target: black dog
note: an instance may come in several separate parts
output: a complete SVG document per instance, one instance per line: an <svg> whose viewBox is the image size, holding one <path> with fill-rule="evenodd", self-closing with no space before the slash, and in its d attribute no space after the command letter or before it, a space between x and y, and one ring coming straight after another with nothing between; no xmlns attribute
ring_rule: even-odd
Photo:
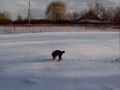
<svg viewBox="0 0 120 90"><path fill-rule="evenodd" d="M59 60L58 61L58 62L62 60L62 56L64 52L65 54L65 51L58 50L54 50L56 51L53 51L51 55L52 55L53 59L54 61L58 55Z"/></svg>

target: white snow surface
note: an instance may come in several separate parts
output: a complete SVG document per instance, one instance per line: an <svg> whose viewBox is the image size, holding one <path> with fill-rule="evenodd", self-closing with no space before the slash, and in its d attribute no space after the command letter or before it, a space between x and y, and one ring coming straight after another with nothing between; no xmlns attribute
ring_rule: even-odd
<svg viewBox="0 0 120 90"><path fill-rule="evenodd" d="M120 90L120 63L115 62L116 58L118 60L120 59L119 52L119 33L117 32L51 32L45 33L40 33L19 34L8 34L0 35L0 90ZM67 52L63 55L63 60L59 62L54 62L56 61L51 60L51 52L57 49L64 50Z"/></svg>

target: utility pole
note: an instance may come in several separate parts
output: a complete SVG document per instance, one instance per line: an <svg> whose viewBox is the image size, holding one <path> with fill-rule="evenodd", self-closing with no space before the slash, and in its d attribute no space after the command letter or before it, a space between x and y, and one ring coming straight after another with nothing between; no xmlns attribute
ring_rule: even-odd
<svg viewBox="0 0 120 90"><path fill-rule="evenodd" d="M29 0L29 4L28 11L28 23L30 26L31 16L31 12L30 7L31 5L30 0Z"/></svg>
<svg viewBox="0 0 120 90"><path fill-rule="evenodd" d="M119 32L119 40L118 38L119 42L119 51L120 49L120 29ZM120 55L120 51L119 54ZM119 57L120 60L120 56Z"/></svg>

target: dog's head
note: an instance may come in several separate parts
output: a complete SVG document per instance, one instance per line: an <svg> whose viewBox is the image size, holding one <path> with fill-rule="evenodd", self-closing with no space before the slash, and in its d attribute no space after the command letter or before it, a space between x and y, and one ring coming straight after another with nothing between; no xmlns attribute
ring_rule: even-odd
<svg viewBox="0 0 120 90"><path fill-rule="evenodd" d="M62 51L62 53L65 53L65 51Z"/></svg>

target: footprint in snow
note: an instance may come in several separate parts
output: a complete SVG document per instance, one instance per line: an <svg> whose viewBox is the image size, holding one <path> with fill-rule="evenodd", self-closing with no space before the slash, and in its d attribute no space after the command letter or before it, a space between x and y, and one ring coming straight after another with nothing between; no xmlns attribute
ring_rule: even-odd
<svg viewBox="0 0 120 90"><path fill-rule="evenodd" d="M24 83L29 85L33 85L38 84L37 82L29 80L24 80Z"/></svg>

